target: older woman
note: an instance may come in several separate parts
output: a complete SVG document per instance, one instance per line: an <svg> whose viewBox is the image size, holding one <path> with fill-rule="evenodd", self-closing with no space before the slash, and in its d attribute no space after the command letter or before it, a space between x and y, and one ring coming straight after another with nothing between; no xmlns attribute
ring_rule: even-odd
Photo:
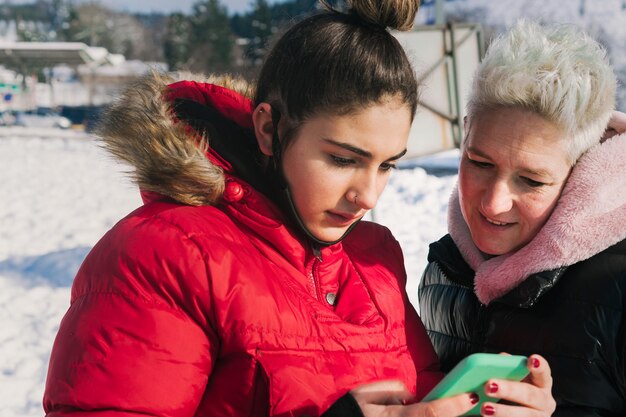
<svg viewBox="0 0 626 417"><path fill-rule="evenodd" d="M449 234L430 246L429 261L419 288L422 317L446 372L462 358L475 352L541 353L550 363L554 380L553 393L558 404L555 416L626 415L626 245L626 135L616 135L606 140L600 140L613 112L616 81L603 49L585 34L566 26L547 29L523 21L492 44L475 77L468 108L457 190L452 195L449 210ZM611 127L622 132L624 128L616 119ZM495 393L502 389L495 383L486 388ZM484 414L497 415L499 410L492 408Z"/></svg>

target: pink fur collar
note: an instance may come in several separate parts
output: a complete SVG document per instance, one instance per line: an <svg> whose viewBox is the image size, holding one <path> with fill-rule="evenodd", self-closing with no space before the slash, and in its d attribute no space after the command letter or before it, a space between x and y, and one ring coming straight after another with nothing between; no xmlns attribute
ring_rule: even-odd
<svg viewBox="0 0 626 417"><path fill-rule="evenodd" d="M466 261L476 273L474 284L476 295L483 304L487 304L509 292L532 274L570 265L589 258L626 238L626 134L622 134L592 148L579 159L550 218L533 240L516 252L487 259L475 246L460 210L457 187L453 192L449 202L448 219L449 233Z"/></svg>

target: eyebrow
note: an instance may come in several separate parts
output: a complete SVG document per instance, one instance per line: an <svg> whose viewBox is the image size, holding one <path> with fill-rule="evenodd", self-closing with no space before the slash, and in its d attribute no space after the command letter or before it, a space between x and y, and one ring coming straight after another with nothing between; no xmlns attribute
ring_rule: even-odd
<svg viewBox="0 0 626 417"><path fill-rule="evenodd" d="M370 159L372 158L372 153L347 143L341 142L336 141L328 138L323 138L324 142L337 146L347 150L360 156ZM400 158L406 154L407 150L405 148L402 152L387 159L386 161L395 160Z"/></svg>
<svg viewBox="0 0 626 417"><path fill-rule="evenodd" d="M526 172L532 175L534 175L539 177L553 179L553 176L547 171L543 169L536 170L525 168L523 168L522 171Z"/></svg>
<svg viewBox="0 0 626 417"><path fill-rule="evenodd" d="M487 159L491 159L490 157L479 150L471 146L467 146L466 145L465 150L470 152L471 153L484 158Z"/></svg>
<svg viewBox="0 0 626 417"><path fill-rule="evenodd" d="M536 169L538 170L522 167L522 171L527 173L541 177L547 177L553 180L553 175L548 171L544 169ZM465 149L471 153L486 159L491 160L490 157L479 150L470 146Z"/></svg>

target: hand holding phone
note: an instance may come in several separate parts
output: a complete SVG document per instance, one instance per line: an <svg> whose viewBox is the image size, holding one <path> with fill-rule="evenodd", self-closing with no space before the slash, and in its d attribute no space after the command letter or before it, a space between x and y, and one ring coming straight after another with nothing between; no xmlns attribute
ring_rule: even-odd
<svg viewBox="0 0 626 417"><path fill-rule="evenodd" d="M528 376L527 357L516 355L506 355L482 353L477 353L467 357L457 364L453 370L444 377L426 396L422 401L431 401L436 399L449 397L458 394L472 392L478 394L479 400L475 407L464 415L479 415L482 403L486 401L498 402L498 399L487 396L484 391L484 385L488 380L493 378L519 381Z"/></svg>

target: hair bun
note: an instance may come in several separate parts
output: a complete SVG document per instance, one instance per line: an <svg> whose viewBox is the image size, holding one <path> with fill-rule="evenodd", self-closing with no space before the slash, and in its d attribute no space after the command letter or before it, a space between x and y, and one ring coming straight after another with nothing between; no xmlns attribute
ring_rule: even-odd
<svg viewBox="0 0 626 417"><path fill-rule="evenodd" d="M420 4L420 0L347 0L347 4L350 11L355 14L368 23L397 30L405 31L409 30L413 27L416 15Z"/></svg>

